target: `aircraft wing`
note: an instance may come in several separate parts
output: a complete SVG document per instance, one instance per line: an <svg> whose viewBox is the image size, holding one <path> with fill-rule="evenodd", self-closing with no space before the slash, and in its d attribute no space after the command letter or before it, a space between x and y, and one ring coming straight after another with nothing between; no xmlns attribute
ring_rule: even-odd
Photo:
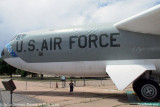
<svg viewBox="0 0 160 107"><path fill-rule="evenodd" d="M106 71L116 86L119 90L122 90L126 88L126 87L140 76L147 70L156 70L156 69L155 65L107 65L106 67Z"/></svg>
<svg viewBox="0 0 160 107"><path fill-rule="evenodd" d="M143 12L131 17L126 19L119 22L114 25L117 29L122 30L130 31L135 32L150 34L160 35L160 5L158 5L154 7Z"/></svg>

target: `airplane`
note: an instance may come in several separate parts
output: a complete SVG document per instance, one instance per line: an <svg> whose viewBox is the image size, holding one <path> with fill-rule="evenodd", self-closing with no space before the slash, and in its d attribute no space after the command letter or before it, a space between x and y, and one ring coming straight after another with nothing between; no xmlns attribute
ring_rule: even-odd
<svg viewBox="0 0 160 107"><path fill-rule="evenodd" d="M123 20L113 25L109 24L102 24L88 25L72 27L61 29L52 29L36 31L25 32L17 35L7 44L5 46L1 54L2 58L9 64L17 68L24 70L41 74L54 74L58 76L89 77L100 77L105 76L108 74L116 86L119 90L123 90L132 83L133 89L138 96L142 101L156 101L159 99L160 93L159 79L160 75L160 5L157 5L136 15Z"/></svg>

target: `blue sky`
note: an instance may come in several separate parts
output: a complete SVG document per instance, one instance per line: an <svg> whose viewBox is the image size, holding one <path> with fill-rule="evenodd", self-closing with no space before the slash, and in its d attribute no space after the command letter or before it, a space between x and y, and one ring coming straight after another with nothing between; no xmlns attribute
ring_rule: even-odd
<svg viewBox="0 0 160 107"><path fill-rule="evenodd" d="M41 29L65 27L72 26L88 24L103 23L109 23L113 24L121 20L136 14L142 11L152 7L158 4L160 4L159 0L0 0L0 51L1 53L2 49L16 34L32 30L37 30Z"/></svg>

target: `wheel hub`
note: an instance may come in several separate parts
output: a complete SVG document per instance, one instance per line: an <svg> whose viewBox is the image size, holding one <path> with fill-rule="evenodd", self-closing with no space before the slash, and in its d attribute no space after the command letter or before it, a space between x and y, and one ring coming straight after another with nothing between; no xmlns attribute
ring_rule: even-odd
<svg viewBox="0 0 160 107"><path fill-rule="evenodd" d="M149 84L145 84L141 89L141 92L144 97L150 99L150 98L154 98L157 94L157 90L156 89L153 85Z"/></svg>

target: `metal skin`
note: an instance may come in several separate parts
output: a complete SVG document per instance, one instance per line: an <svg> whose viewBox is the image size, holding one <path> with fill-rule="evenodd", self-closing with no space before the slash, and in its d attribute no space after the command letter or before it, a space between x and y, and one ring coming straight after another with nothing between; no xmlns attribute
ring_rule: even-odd
<svg viewBox="0 0 160 107"><path fill-rule="evenodd" d="M4 55L2 55L3 59L10 64L16 67L21 69L38 73L53 74L57 75L78 76L84 76L88 77L93 76L105 76L106 72L105 68L107 64L112 64L116 65L123 64L154 64L159 71L159 64L160 54L160 36L156 35L148 34L137 33L133 32L118 30L112 26L108 26L107 24L105 25L84 26L57 30L52 30L29 32L23 33L16 36L10 43L5 46L4 51ZM18 57L21 60L15 61ZM14 61L8 61L12 59Z"/></svg>
<svg viewBox="0 0 160 107"><path fill-rule="evenodd" d="M39 31L27 32L16 35L14 39L7 44L3 50L1 55L6 62L15 67L21 69L41 74L53 74L59 76L61 75L66 76L91 77L99 77L106 76L106 72L107 72L119 90L123 90L131 83L137 79L143 77L149 80L154 74L154 79L158 77L159 79L160 71L160 39L159 24L156 24L156 21L159 21L160 17L157 13L160 12L160 5L154 8L123 21L118 24L115 24L115 27L109 24L95 25L84 26L74 27L63 29L54 29ZM155 88L158 93L154 98L150 97L149 101L153 101L157 100L159 92L159 86L154 84ZM147 22L153 25L151 27L145 26ZM142 21L141 25L134 23ZM140 85L146 85L145 81ZM133 29L137 26L140 29ZM147 71L153 71L151 72L144 73ZM136 88L138 83L135 83ZM154 17L151 17L153 13ZM152 18L155 18L154 22ZM146 29L151 29L149 31ZM149 83L152 85L152 82Z"/></svg>
<svg viewBox="0 0 160 107"><path fill-rule="evenodd" d="M43 33L39 32L29 33L23 33L19 35L21 36L25 35L25 37L20 39L18 39L19 34L17 37L16 37L9 43L16 54L19 57L24 61L29 63L48 62L66 62L71 61L69 62L76 61L93 61L116 60L122 60L145 59L160 59L160 44L159 39L160 41L160 36L158 35L144 34L125 31L119 31L112 27L112 28L108 29L108 27L103 25L98 28L96 26L92 28L87 28L83 27L73 28L64 29L67 31L59 30L55 30L47 31ZM4 60L6 58L15 57L11 55L13 54L7 54L9 50L5 49L5 55L3 56Z"/></svg>
<svg viewBox="0 0 160 107"><path fill-rule="evenodd" d="M5 55L2 55L3 59L14 58L19 58L27 63L38 63L61 62L69 62L92 61L116 61L133 60L147 60L160 59L160 35L144 34L118 30L111 26L105 25L96 25L94 26L84 26L75 28L71 28L59 30L53 30L43 31L43 33L39 31L35 32L23 33L16 36L10 43L5 46L4 51ZM14 56L7 46L10 44L11 48L16 54L16 56ZM155 67L159 70L159 64ZM44 73L48 73L45 70ZM62 75L60 72L58 75ZM149 64L149 62L144 62ZM30 70L34 72L31 68ZM104 71L105 74L105 68Z"/></svg>

